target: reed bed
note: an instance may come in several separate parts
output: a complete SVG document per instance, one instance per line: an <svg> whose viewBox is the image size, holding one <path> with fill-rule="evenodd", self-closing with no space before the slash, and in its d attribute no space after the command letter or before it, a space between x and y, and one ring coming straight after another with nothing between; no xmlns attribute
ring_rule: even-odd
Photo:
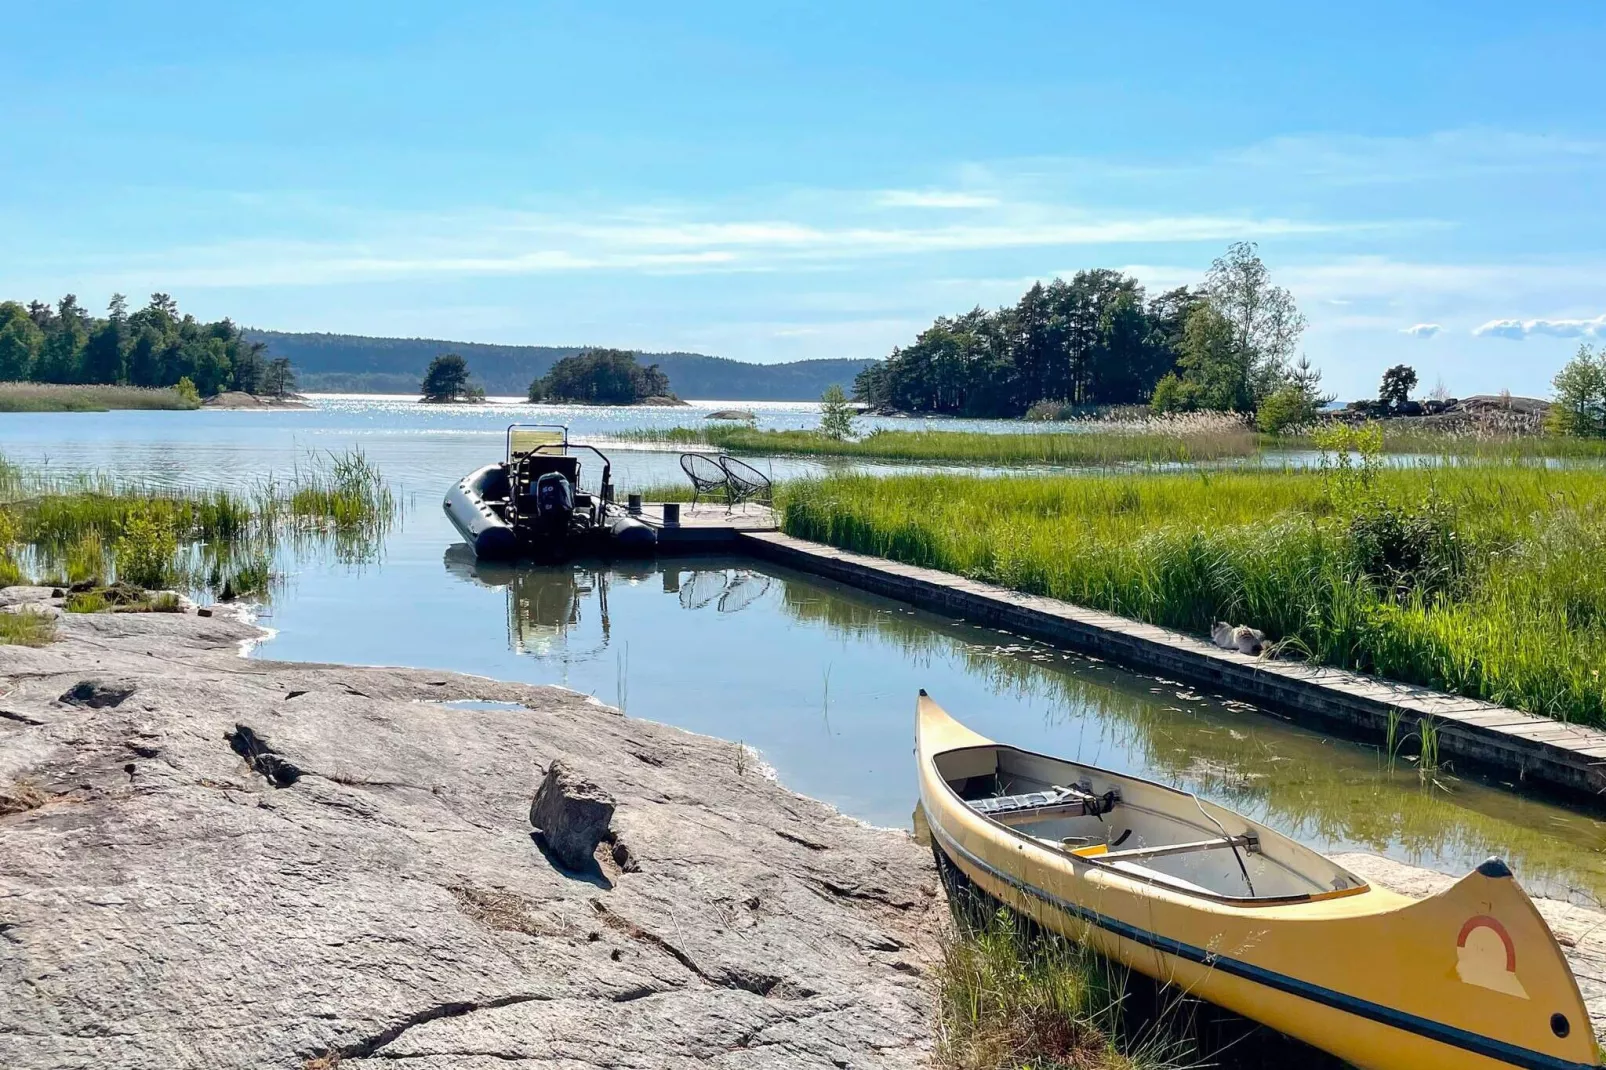
<svg viewBox="0 0 1606 1070"><path fill-rule="evenodd" d="M1281 643L1284 653L1488 700L1563 720L1606 725L1606 472L1590 468L1555 469L1516 462L1349 471L1214 471L988 479L926 474L885 478L845 475L786 485L780 495L786 532L841 547L952 572L1199 634L1217 620L1251 624Z"/></svg>
<svg viewBox="0 0 1606 1070"><path fill-rule="evenodd" d="M0 412L103 412L116 409L151 410L187 410L199 408L199 401L184 396L170 388L153 388L99 384L56 384L25 382L0 382Z"/></svg>
<svg viewBox="0 0 1606 1070"><path fill-rule="evenodd" d="M142 588L171 589L226 599L269 592L275 577L274 564L282 550L327 547L341 562L358 563L373 559L400 513L399 501L381 475L360 452L311 456L285 480L268 479L246 486L191 488L161 487L100 473L51 474L27 471L0 459L0 585L34 581L56 585L89 585L78 607L95 607L94 591L113 582Z"/></svg>
<svg viewBox="0 0 1606 1070"><path fill-rule="evenodd" d="M733 453L846 457L865 459L992 464L1036 464L1099 466L1126 463L1171 463L1214 460L1251 455L1257 447L1254 433L1238 418L1188 414L1137 421L1089 421L1073 428L1048 432L997 433L923 430L876 430L860 438L834 439L813 430L758 430L742 424L715 424L704 427L627 431L615 436L624 441L683 446L702 446Z"/></svg>

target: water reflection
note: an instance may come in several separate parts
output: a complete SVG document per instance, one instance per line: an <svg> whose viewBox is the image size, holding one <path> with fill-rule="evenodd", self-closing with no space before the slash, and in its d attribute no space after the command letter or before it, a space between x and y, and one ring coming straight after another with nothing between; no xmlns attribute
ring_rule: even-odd
<svg viewBox="0 0 1606 1070"><path fill-rule="evenodd" d="M473 583L506 589L509 649L548 665L567 684L631 695L631 713L758 745L786 783L876 822L904 824L914 779L909 756L912 696L919 685L950 701L950 708L992 737L1182 786L1249 814L1325 851L1366 850L1461 873L1492 853L1509 858L1529 888L1588 900L1606 890L1606 825L1591 817L1471 776L1422 778L1409 763L1388 763L1376 748L1325 736L1230 699L921 611L813 578L737 558L520 568L474 563L463 548L446 566ZM635 639L625 661L603 652Z"/></svg>
<svg viewBox="0 0 1606 1070"><path fill-rule="evenodd" d="M762 599L778 581L771 575L755 570L749 563L731 564L722 559L699 559L692 565L621 560L609 562L589 561L543 566L478 560L466 544L456 544L444 553L447 571L473 583L507 590L508 646L515 653L551 659L585 661L597 657L610 646L609 586L620 583L635 584L658 576L663 593L676 596L682 610L712 609L721 614L739 613Z"/></svg>

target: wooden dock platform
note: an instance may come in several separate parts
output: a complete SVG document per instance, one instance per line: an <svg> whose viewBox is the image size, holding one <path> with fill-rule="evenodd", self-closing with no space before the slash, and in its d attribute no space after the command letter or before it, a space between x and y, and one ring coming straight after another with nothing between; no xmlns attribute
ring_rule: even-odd
<svg viewBox="0 0 1606 1070"><path fill-rule="evenodd" d="M678 524L665 524L663 503L644 503L639 519L657 530L659 553L725 551L738 549L737 541L743 534L775 532L778 527L773 509L765 505L750 503L730 510L722 503L700 502L695 507L688 503L680 503L680 520Z"/></svg>

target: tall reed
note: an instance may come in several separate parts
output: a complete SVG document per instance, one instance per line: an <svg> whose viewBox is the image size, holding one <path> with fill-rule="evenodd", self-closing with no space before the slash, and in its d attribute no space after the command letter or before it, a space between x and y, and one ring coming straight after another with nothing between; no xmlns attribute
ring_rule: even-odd
<svg viewBox="0 0 1606 1070"><path fill-rule="evenodd" d="M977 578L1204 635L1215 619L1252 624L1317 660L1498 702L1560 719L1606 725L1606 480L1606 472L1512 464L1388 468L1371 474L1361 510L1320 471L1244 471L985 479L930 474L887 478L845 475L789 485L781 493L785 530L794 535Z"/></svg>

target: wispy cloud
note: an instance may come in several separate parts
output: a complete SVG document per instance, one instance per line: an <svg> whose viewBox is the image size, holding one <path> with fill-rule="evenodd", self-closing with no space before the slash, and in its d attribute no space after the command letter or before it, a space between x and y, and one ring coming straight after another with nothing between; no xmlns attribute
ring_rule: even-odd
<svg viewBox="0 0 1606 1070"><path fill-rule="evenodd" d="M1441 325L1434 323L1421 323L1401 329L1401 333L1424 339L1431 338L1440 333L1442 329Z"/></svg>
<svg viewBox="0 0 1606 1070"><path fill-rule="evenodd" d="M787 218L707 219L707 210L618 212L587 217L497 211L405 217L358 217L356 234L325 241L256 240L184 247L78 266L78 277L92 276L109 286L138 288L147 282L173 287L238 287L326 284L405 278L539 275L560 272L603 272L653 274L756 272L828 268L873 259L925 254L1152 244L1224 243L1240 239L1299 237L1365 229L1367 224L1238 215L1156 215L1097 213L1069 206L1033 206L1004 213L1006 218L964 223L934 221L896 225L842 225Z"/></svg>
<svg viewBox="0 0 1606 1070"><path fill-rule="evenodd" d="M1589 319L1532 319L1528 320L1504 319L1486 322L1473 330L1473 335L1505 338L1518 340L1535 335L1562 338L1606 337L1606 314Z"/></svg>
<svg viewBox="0 0 1606 1070"><path fill-rule="evenodd" d="M996 196L962 191L928 189L924 190L888 190L881 193L874 199L877 206L893 208L969 209L997 207L1001 202Z"/></svg>

